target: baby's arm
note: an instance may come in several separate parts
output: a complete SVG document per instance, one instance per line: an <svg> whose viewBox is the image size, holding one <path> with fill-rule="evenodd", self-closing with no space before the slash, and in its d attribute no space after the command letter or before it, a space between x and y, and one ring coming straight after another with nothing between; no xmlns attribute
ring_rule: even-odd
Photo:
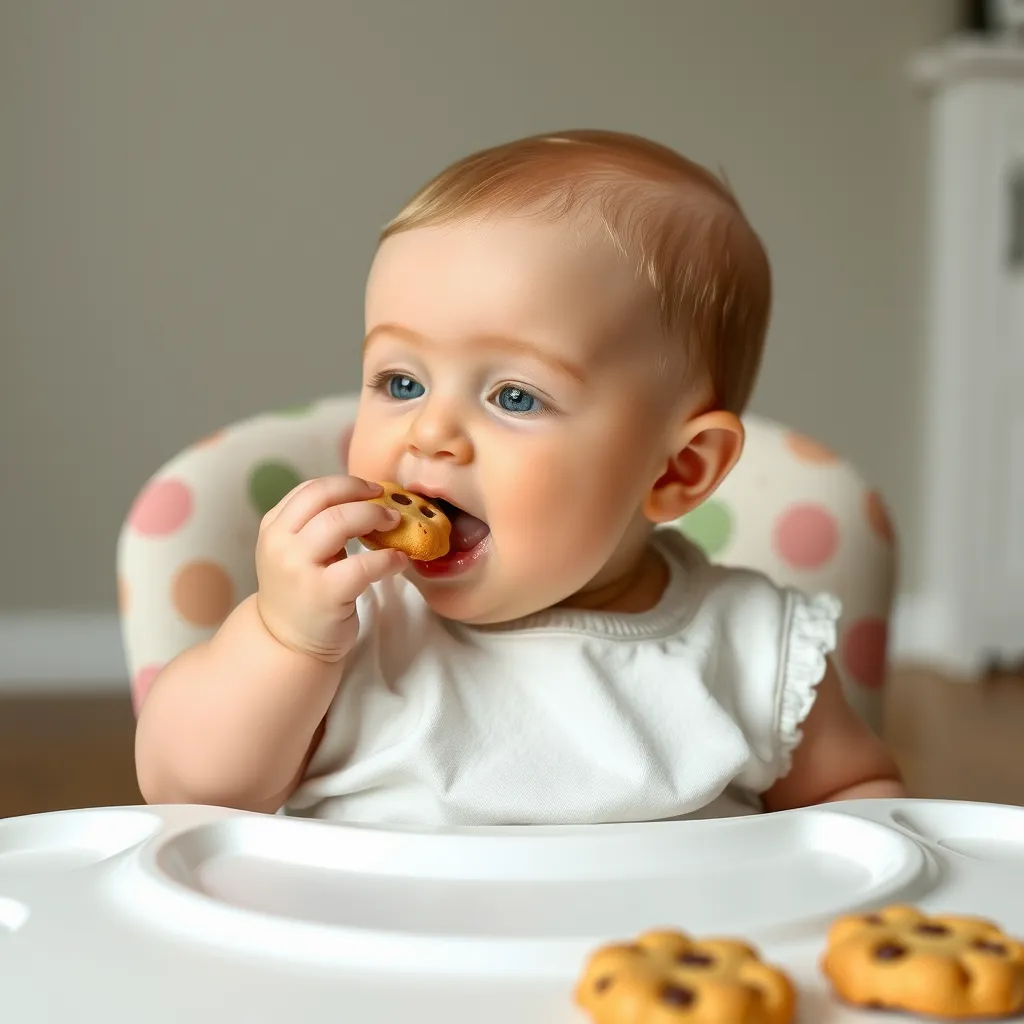
<svg viewBox="0 0 1024 1024"><path fill-rule="evenodd" d="M235 609L212 640L189 649L169 664L155 681L140 712L136 735L136 767L140 790L147 803L200 803L274 813L294 790L314 749L314 739L340 683L343 667L294 651L278 642L264 626L253 595Z"/></svg>
<svg viewBox="0 0 1024 1024"><path fill-rule="evenodd" d="M762 795L765 808L774 811L846 799L902 797L906 795L899 769L885 747L847 702L835 667L829 662L825 675L817 688L817 698L802 728L803 738L793 752L790 771Z"/></svg>
<svg viewBox="0 0 1024 1024"><path fill-rule="evenodd" d="M356 601L368 586L403 569L408 561L402 553L386 549L347 556L344 547L352 538L395 527L399 514L371 501L381 493L380 486L348 476L309 481L292 491L263 520L255 553L259 590L235 609L213 638L184 652L163 670L153 684L141 710L136 733L136 769L141 792L149 803L201 803L267 812L276 811L299 784L318 741L318 732L342 679L345 659L355 644L358 630Z"/></svg>

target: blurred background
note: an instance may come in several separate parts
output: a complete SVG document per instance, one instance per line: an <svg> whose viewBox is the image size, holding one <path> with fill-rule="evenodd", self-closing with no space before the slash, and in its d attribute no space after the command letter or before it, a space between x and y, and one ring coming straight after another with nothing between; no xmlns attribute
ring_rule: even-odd
<svg viewBox="0 0 1024 1024"><path fill-rule="evenodd" d="M996 758L1001 720L1019 738L1024 712L1012 667L983 683L922 662L911 609L926 582L927 435L930 100L908 72L913 58L961 33L994 29L989 5L948 0L490 0L87 0L0 0L0 815L78 804L137 799L131 767L132 718L117 627L114 558L118 530L139 488L161 464L192 442L235 419L357 387L363 285L379 228L427 177L470 150L528 133L567 127L607 127L649 135L725 172L771 252L777 296L766 358L752 410L814 437L854 464L885 498L901 542L893 657L893 737L922 791L1024 801L1024 780ZM953 736L973 730L989 738L968 771L941 768Z"/></svg>

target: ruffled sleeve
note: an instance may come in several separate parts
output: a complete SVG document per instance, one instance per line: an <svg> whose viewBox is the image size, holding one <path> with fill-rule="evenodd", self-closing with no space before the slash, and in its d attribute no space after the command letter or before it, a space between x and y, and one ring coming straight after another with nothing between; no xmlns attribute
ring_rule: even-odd
<svg viewBox="0 0 1024 1024"><path fill-rule="evenodd" d="M696 578L696 610L686 631L689 647L709 651L704 678L717 702L724 708L744 734L750 756L734 778L735 787L757 798L790 771L793 752L801 742L803 725L814 704L818 686L825 676L830 654L836 649L841 602L829 593L807 593L790 586L779 586L764 573L747 568L710 565Z"/></svg>
<svg viewBox="0 0 1024 1024"><path fill-rule="evenodd" d="M829 594L807 595L797 590L787 589L787 614L780 653L777 689L777 725L776 774L780 778L789 772L793 752L802 740L802 725L814 704L817 686L825 676L828 655L834 651L837 643L837 624L842 608L838 599Z"/></svg>

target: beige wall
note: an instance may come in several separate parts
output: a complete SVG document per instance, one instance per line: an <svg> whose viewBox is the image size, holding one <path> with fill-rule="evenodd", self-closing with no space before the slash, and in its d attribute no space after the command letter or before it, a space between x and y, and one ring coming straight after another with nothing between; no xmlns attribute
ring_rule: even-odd
<svg viewBox="0 0 1024 1024"><path fill-rule="evenodd" d="M924 207L925 109L904 78L906 57L948 33L958 4L944 0L288 0L0 0L0 608L112 608L114 544L119 524L136 488L166 457L215 426L255 411L350 387L356 382L362 282L378 227L426 176L471 148L546 128L605 125L649 134L726 170L770 248L777 272L777 310L755 408L813 433L855 459L888 494L903 531L914 526ZM913 582L913 538L905 582Z"/></svg>

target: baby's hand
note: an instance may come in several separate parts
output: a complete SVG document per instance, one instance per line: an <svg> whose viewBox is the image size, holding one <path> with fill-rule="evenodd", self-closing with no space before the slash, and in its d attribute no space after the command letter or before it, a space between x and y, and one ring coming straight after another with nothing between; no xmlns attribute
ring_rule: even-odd
<svg viewBox="0 0 1024 1024"><path fill-rule="evenodd" d="M399 551L384 549L346 556L345 545L351 540L376 530L387 531L397 526L399 513L367 500L383 493L379 485L346 475L309 480L288 493L262 520L256 550L256 566L259 588L256 602L265 627L283 646L330 663L342 660L354 645L358 629L355 602L369 585L405 569L409 559Z"/></svg>

